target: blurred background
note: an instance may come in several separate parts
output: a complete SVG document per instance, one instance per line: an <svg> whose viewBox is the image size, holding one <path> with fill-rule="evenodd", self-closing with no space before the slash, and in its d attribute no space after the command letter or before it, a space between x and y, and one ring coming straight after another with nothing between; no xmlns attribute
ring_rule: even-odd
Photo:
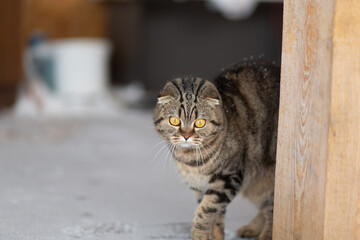
<svg viewBox="0 0 360 240"><path fill-rule="evenodd" d="M158 92L167 81L175 77L187 75L198 76L211 80L225 67L242 60L251 61L261 58L280 63L282 22L282 0L57 0L0 0L0 239L13 240L71 240L75 239L92 240L190 239L190 227L196 205L195 198L177 174L165 141L159 138L153 127L152 112ZM226 239L236 239L235 232L238 227L248 223L256 214L256 208L239 196L230 204L226 218Z"/></svg>
<svg viewBox="0 0 360 240"><path fill-rule="evenodd" d="M282 1L229 0L189 1L183 0L65 0L59 1L37 0L5 0L0 3L0 109L12 107L23 90L35 99L30 99L38 109L41 104L44 112L48 111L47 107L60 108L60 99L50 97L64 95L94 95L127 86L128 91L114 98L126 104L127 99L132 105L152 107L156 93L166 81L177 76L182 76L187 74L212 79L225 67L240 60L261 57L280 63L282 18ZM31 112L29 104L23 103L18 110ZM73 104L81 105L79 101L73 100Z"/></svg>

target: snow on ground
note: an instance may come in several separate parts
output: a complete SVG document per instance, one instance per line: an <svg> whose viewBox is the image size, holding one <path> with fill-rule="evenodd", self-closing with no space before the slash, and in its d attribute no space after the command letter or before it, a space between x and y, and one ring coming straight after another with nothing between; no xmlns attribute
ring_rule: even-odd
<svg viewBox="0 0 360 240"><path fill-rule="evenodd" d="M118 116L86 119L44 119L16 118L7 113L0 116L0 240L72 240L76 239L95 240L190 239L189 232L196 204L195 198L178 174L166 148L153 129L151 112L139 112L124 110ZM236 239L235 232L238 227L248 222L256 213L254 206L239 197L229 206L226 223L226 239Z"/></svg>

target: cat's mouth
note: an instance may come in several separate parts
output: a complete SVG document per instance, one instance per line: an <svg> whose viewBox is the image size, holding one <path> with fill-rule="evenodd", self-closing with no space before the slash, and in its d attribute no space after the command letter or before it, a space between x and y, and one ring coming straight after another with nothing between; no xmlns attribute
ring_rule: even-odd
<svg viewBox="0 0 360 240"><path fill-rule="evenodd" d="M171 141L176 147L185 148L196 148L197 146L201 146L201 140L199 138L195 137L196 138L191 137L185 138L179 137L175 137L177 138L171 139Z"/></svg>
<svg viewBox="0 0 360 240"><path fill-rule="evenodd" d="M187 140L189 141L179 142L179 141L175 143L174 143L177 147L184 148L195 148L201 146L201 143L197 141Z"/></svg>
<svg viewBox="0 0 360 240"><path fill-rule="evenodd" d="M187 148L197 147L195 146L197 145L191 142L182 142L175 144L180 147Z"/></svg>

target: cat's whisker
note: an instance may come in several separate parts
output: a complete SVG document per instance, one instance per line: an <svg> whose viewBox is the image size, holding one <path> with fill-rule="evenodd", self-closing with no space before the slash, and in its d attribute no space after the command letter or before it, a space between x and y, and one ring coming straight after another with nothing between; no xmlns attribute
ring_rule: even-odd
<svg viewBox="0 0 360 240"><path fill-rule="evenodd" d="M165 144L158 150L153 159L153 160L157 158L161 151L163 151L168 145L167 146L166 142L164 142Z"/></svg>
<svg viewBox="0 0 360 240"><path fill-rule="evenodd" d="M165 169L168 158L170 151L171 145L173 144L170 142L168 142L170 146L170 147L169 147L164 160L163 169L163 171L164 173Z"/></svg>
<svg viewBox="0 0 360 240"><path fill-rule="evenodd" d="M172 167L173 156L176 149L176 144L173 144L173 147L169 150L171 151L170 160L170 167Z"/></svg>
<svg viewBox="0 0 360 240"><path fill-rule="evenodd" d="M215 153L216 151L216 155L214 159L215 160L216 160L219 154L219 152L213 147L209 144L206 144L206 146L208 146L213 150L214 150ZM222 168L224 165L224 161L221 161L222 165L221 163Z"/></svg>
<svg viewBox="0 0 360 240"><path fill-rule="evenodd" d="M196 160L195 158L196 162L197 166L196 169L198 173L198 154L196 146L195 145L195 150L196 156L195 154L196 158Z"/></svg>
<svg viewBox="0 0 360 240"><path fill-rule="evenodd" d="M201 146L205 152L208 157L209 160L210 158L210 156L204 146L201 144ZM216 156L214 159L215 159L218 157ZM223 167L223 164L222 165Z"/></svg>
<svg viewBox="0 0 360 240"><path fill-rule="evenodd" d="M158 146L162 143L166 144L166 141L164 140L162 140L158 143L157 143L150 148L149 150L153 150L154 148Z"/></svg>
<svg viewBox="0 0 360 240"><path fill-rule="evenodd" d="M201 159L204 166L204 160L203 156L201 152L201 150L199 146L197 146L199 150L200 156L201 154Z"/></svg>
<svg viewBox="0 0 360 240"><path fill-rule="evenodd" d="M161 152L167 147L167 145L163 145L165 146L162 146L160 150L158 150L158 151L154 157L151 162L154 162L155 159L157 159L157 157L160 153ZM157 167L160 161L156 164L155 169Z"/></svg>
<svg viewBox="0 0 360 240"><path fill-rule="evenodd" d="M201 156L201 152L198 146L196 144L196 150L197 148L199 158L197 162L198 163L200 163L200 160L202 160Z"/></svg>
<svg viewBox="0 0 360 240"><path fill-rule="evenodd" d="M209 144L206 144L206 146L208 146L218 154L220 153L213 147Z"/></svg>
<svg viewBox="0 0 360 240"><path fill-rule="evenodd" d="M161 161L158 162L157 166L162 163L163 167L162 168L163 174L165 171L166 164L168 157L168 156L170 152L170 147L172 143L170 141L166 141L166 144L167 148L165 149L165 153L163 150L161 157L160 156Z"/></svg>
<svg viewBox="0 0 360 240"><path fill-rule="evenodd" d="M168 157L170 153L170 149L173 143L171 141L167 141L167 147L168 145L167 151L166 151L162 154L163 168L163 172L165 172L166 165L168 158Z"/></svg>
<svg viewBox="0 0 360 240"><path fill-rule="evenodd" d="M197 154L198 157L197 162L198 172L199 170L199 166L198 165L200 161L200 154L198 150L198 147L196 146L198 156Z"/></svg>
<svg viewBox="0 0 360 240"><path fill-rule="evenodd" d="M171 163L172 149L174 144L172 143L170 143L169 151L169 155L168 153L166 161L169 162L169 166L171 169Z"/></svg>
<svg viewBox="0 0 360 240"><path fill-rule="evenodd" d="M201 145L200 146L204 151L210 160L210 157L208 153L204 147L205 146Z"/></svg>

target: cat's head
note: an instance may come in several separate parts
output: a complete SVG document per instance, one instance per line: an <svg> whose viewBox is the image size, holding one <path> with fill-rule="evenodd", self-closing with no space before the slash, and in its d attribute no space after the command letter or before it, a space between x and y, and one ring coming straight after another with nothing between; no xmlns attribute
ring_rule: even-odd
<svg viewBox="0 0 360 240"><path fill-rule="evenodd" d="M217 89L211 82L198 78L188 77L183 78L178 78L168 82L160 92L154 114L154 119L155 127L162 138L174 144L178 147L184 147L186 148L199 146L207 144L219 136L222 127L224 122L224 117L221 98Z"/></svg>

